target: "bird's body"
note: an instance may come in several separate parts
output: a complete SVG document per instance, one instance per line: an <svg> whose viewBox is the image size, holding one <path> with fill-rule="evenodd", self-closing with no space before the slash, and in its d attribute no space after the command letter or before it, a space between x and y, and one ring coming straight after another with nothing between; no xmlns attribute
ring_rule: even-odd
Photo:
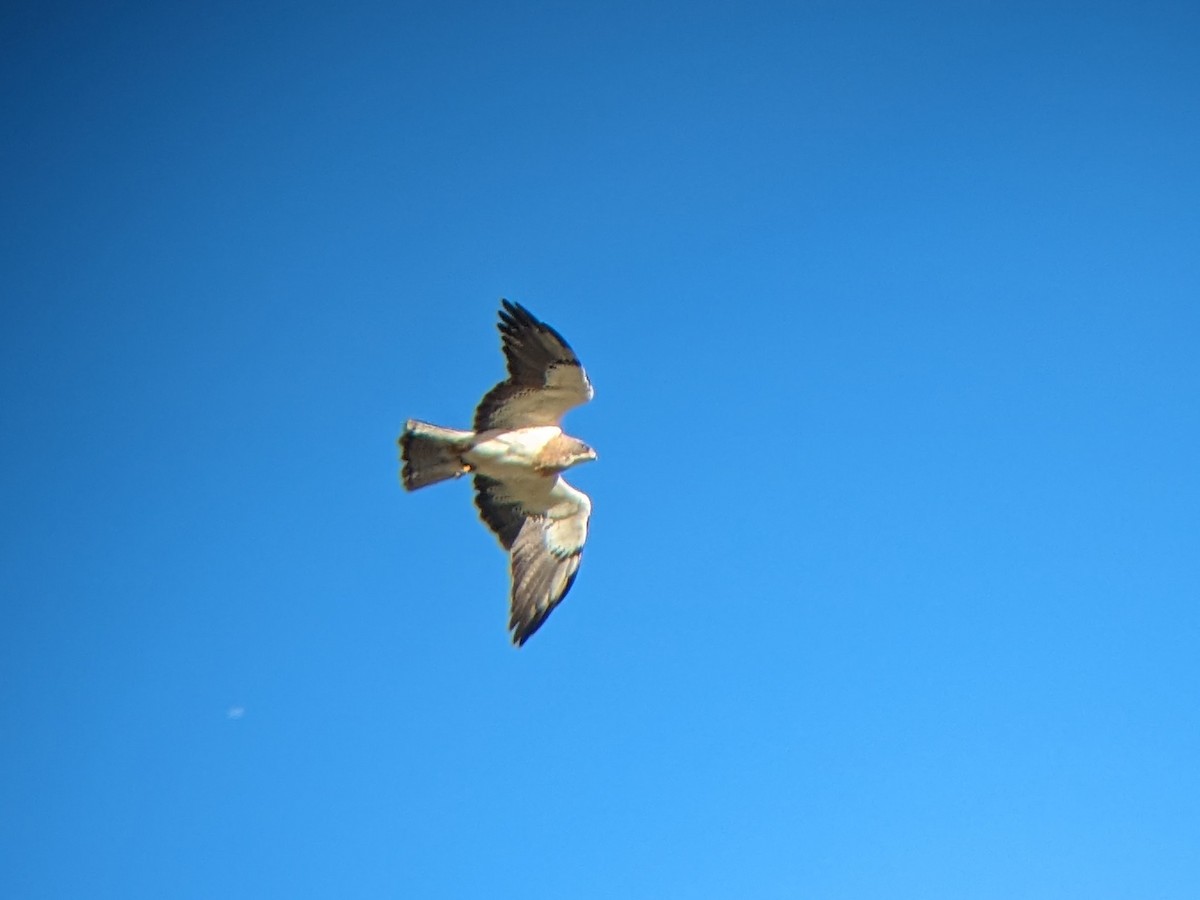
<svg viewBox="0 0 1200 900"><path fill-rule="evenodd" d="M565 411L590 399L593 391L580 363L561 336L518 305L503 300L500 327L510 376L486 394L476 410L474 431L461 431L410 419L400 437L403 484L409 491L467 474L474 475L477 507L483 520L510 554L512 581L509 625L518 646L532 635L570 589L578 569L591 511L591 500L560 477L567 468L596 458L595 452L583 442L562 432L560 421Z"/></svg>
<svg viewBox="0 0 1200 900"><path fill-rule="evenodd" d="M466 456L467 461L472 464L475 472L495 478L519 476L532 469L548 474L556 470L554 465L559 455L555 452L564 436L562 430L556 426L533 426L494 434L484 433Z"/></svg>

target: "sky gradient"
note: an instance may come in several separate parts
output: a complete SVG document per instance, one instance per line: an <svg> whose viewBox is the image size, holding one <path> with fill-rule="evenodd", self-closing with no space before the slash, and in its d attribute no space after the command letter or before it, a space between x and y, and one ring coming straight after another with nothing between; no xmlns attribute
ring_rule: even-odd
<svg viewBox="0 0 1200 900"><path fill-rule="evenodd" d="M983 898L1192 899L1200 879L1200 17L1195 4L957 3L270 4L28 4L0 15L0 203L0 464L0 896L28 898ZM588 368L597 396L566 421L601 457L570 477L594 502L591 536L573 593L521 651L506 641L507 562L459 483L403 494L394 441L408 416L460 427L504 369L494 322L500 296L520 302L564 333Z"/></svg>

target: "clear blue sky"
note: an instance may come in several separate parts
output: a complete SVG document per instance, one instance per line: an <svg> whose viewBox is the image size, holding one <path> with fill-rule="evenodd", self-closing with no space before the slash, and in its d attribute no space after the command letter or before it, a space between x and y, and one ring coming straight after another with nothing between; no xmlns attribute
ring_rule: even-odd
<svg viewBox="0 0 1200 900"><path fill-rule="evenodd" d="M1200 12L1195 3L270 4L25 4L0 18L0 296L0 686L0 896L16 898L1088 898L1195 898L1200 878ZM597 395L567 423L601 455L572 479L595 500L591 539L574 592L522 651L506 641L506 558L477 520L465 482L406 496L398 486L394 439L409 415L460 427L503 370L493 321L501 295L522 302L565 334L588 366Z"/></svg>

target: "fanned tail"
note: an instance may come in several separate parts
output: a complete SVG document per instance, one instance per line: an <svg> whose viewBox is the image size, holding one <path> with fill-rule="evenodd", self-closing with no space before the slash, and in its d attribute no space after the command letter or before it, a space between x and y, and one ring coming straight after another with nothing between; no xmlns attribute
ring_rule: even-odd
<svg viewBox="0 0 1200 900"><path fill-rule="evenodd" d="M401 479L404 487L411 491L471 472L471 468L462 458L462 454L469 450L475 437L474 432L456 430L409 419L399 439L400 453L402 462Z"/></svg>

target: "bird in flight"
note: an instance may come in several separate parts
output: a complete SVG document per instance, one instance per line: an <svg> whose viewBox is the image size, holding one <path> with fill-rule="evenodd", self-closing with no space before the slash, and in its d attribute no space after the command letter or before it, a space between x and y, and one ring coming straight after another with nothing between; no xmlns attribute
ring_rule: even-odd
<svg viewBox="0 0 1200 900"><path fill-rule="evenodd" d="M482 519L510 556L511 587L509 628L514 645L522 646L566 595L575 580L587 534L591 505L589 497L563 480L562 472L580 463L596 459L596 452L583 442L564 433L560 425L565 412L592 399L593 388L578 358L559 333L520 305L502 299L498 325L509 376L485 394L475 411L473 431L461 431L410 419L399 438L402 486L409 491L468 474L474 475L475 503Z"/></svg>

